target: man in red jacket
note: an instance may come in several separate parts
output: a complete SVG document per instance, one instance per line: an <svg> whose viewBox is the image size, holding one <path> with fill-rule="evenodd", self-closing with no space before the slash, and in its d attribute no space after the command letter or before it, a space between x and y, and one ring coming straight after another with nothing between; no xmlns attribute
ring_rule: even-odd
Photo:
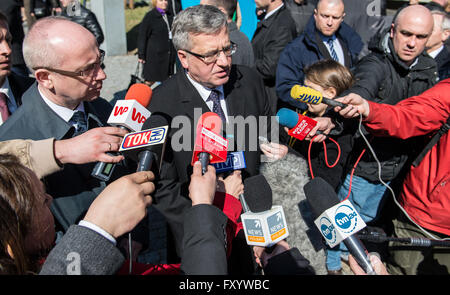
<svg viewBox="0 0 450 295"><path fill-rule="evenodd" d="M411 167L404 181L402 190L398 199L401 205L412 221L421 227L416 226L403 214L394 221L395 233L398 237L422 237L441 239L445 238L450 239L450 136L448 132L442 135L440 139L425 155L419 165ZM342 109L336 108L342 116L349 118L362 116L364 125L371 134L378 136L389 136L405 139L416 136L424 136L433 134L445 124L450 116L450 79L446 79L420 95L408 98L393 106L368 101L357 95L343 97L338 100L351 106ZM394 264L399 267L390 269L390 273L395 273L395 269L404 274L448 274L450 269L450 249L426 248L414 248L403 246L390 248Z"/></svg>

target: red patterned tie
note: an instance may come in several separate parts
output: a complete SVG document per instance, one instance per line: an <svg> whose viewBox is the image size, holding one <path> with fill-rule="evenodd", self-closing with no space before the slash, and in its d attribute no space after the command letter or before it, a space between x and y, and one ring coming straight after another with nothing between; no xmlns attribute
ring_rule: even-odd
<svg viewBox="0 0 450 295"><path fill-rule="evenodd" d="M0 92L0 113L2 117L3 122L4 122L8 119L10 115L7 104L7 97L4 93Z"/></svg>

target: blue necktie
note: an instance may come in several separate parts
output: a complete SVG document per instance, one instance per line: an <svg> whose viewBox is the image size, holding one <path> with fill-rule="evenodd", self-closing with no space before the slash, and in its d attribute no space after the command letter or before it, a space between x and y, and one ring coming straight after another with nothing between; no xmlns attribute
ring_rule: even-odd
<svg viewBox="0 0 450 295"><path fill-rule="evenodd" d="M334 48L333 39L334 38L329 38L327 42L329 46L331 56L333 59L334 60L339 62L337 54Z"/></svg>
<svg viewBox="0 0 450 295"><path fill-rule="evenodd" d="M221 118L223 123L225 124L226 122L226 118L223 110L220 103L220 92L216 90L212 90L207 100L208 101L213 101L213 112L217 114Z"/></svg>
<svg viewBox="0 0 450 295"><path fill-rule="evenodd" d="M81 134L87 131L87 123L84 112L80 111L76 111L73 115L69 122L73 124L76 130L73 136L76 136Z"/></svg>

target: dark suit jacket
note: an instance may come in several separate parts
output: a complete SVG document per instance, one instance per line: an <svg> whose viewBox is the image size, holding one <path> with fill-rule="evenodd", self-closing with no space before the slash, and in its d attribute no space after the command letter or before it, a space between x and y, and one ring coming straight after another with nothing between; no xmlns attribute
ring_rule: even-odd
<svg viewBox="0 0 450 295"><path fill-rule="evenodd" d="M269 98L272 110L275 114L277 110L277 103L278 99L275 88L276 80L276 71L279 58L281 53L287 44L293 40L297 35L295 23L291 16L290 12L284 6L268 18L259 22L251 42L253 47L256 69L263 79Z"/></svg>
<svg viewBox="0 0 450 295"><path fill-rule="evenodd" d="M10 86L10 87L16 101L18 107L22 105L22 97L25 92L32 86L36 79L32 78L18 75L13 72L12 71L8 78Z"/></svg>
<svg viewBox="0 0 450 295"><path fill-rule="evenodd" d="M63 170L43 178L48 193L54 197L51 208L58 225L57 230L67 230L70 225L76 223L84 214L96 196L103 190L107 183L98 180L90 176L95 163L83 164L85 165L65 164ZM0 128L0 140L21 139L27 139L38 140L52 138L59 140L69 138L73 135L74 128L55 113L44 101L38 91L36 83L22 96L23 104ZM105 126L112 107L106 100L99 98L91 102L84 102L85 109L88 115L88 128L90 129L101 126ZM117 165L110 182L125 174L126 169Z"/></svg>
<svg viewBox="0 0 450 295"><path fill-rule="evenodd" d="M160 204L158 209L165 215L173 232L179 251L181 246L183 231L183 217L185 212L190 206L188 186L192 172L191 159L195 139L194 134L198 118L194 118L194 111L195 107L199 112L198 116L210 110L197 91L187 78L185 72L181 71L167 80L155 89L149 108L151 112L159 112L167 115L170 125L174 124L179 126L172 126L168 134L169 138L165 154L165 163L171 167L172 175L182 186L173 191L179 195L172 195L168 192L164 193L158 190L155 199L156 203L166 202L164 206ZM233 65L228 83L223 86L227 104L228 116L234 116L239 115L244 117L255 116L258 123L258 116L267 116L271 113L262 80L253 69L243 66ZM260 153L256 132L251 133L245 128L245 149L242 142L235 144L235 151L244 151L247 168L243 172L243 177L259 174ZM237 126L226 136L230 141L228 147L232 146L233 136L238 134ZM184 142L187 146L185 150L177 151L177 144ZM250 139L254 142L257 151L249 151L249 143ZM187 136L180 140L182 132ZM164 194L164 198L158 198L160 193ZM179 125L181 117L174 118L178 116L184 116L180 122L184 123ZM268 119L270 124L270 116Z"/></svg>
<svg viewBox="0 0 450 295"><path fill-rule="evenodd" d="M445 45L442 51L436 56L435 60L438 66L439 80L443 80L449 78L450 76L450 51L449 47Z"/></svg>
<svg viewBox="0 0 450 295"><path fill-rule="evenodd" d="M182 258L181 269L185 274L192 275L223 275L227 274L226 241L226 234L225 229L228 218L221 210L214 206L202 204L189 208L186 213L184 227L184 236L183 245L184 249Z"/></svg>
<svg viewBox="0 0 450 295"><path fill-rule="evenodd" d="M116 273L122 265L125 259L119 250L108 240L94 231L85 227L76 225L72 225L61 239L59 243L54 247L47 257L45 262L39 274L42 275L71 275L75 274L86 275L112 275Z"/></svg>

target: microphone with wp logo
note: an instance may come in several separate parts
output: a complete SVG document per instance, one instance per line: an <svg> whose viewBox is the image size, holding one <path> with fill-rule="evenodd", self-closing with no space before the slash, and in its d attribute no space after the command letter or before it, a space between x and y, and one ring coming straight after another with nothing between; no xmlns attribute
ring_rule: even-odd
<svg viewBox="0 0 450 295"><path fill-rule="evenodd" d="M116 126L131 132L140 131L145 121L152 114L145 108L149 105L152 95L152 89L145 84L138 83L131 86L126 95L124 100L118 100L115 105L107 123L112 126ZM110 163L98 162L90 175L102 181L108 181L113 173L116 164Z"/></svg>

